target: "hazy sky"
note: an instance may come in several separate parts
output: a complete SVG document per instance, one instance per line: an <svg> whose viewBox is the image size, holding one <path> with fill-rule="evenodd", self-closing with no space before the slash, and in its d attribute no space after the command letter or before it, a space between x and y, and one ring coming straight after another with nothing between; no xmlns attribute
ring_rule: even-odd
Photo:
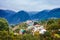
<svg viewBox="0 0 60 40"><path fill-rule="evenodd" d="M30 11L38 11L46 9L47 9L60 8L60 0L0 0L0 9L12 10L17 11L21 10Z"/></svg>

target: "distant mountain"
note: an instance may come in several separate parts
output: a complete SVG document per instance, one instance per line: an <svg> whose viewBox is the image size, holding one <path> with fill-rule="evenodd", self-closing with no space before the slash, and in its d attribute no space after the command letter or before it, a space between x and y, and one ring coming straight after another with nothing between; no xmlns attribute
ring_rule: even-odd
<svg viewBox="0 0 60 40"><path fill-rule="evenodd" d="M37 20L45 19L49 16L48 15L49 10L44 10L42 11L41 11L36 14L32 16L32 19L39 19Z"/></svg>
<svg viewBox="0 0 60 40"><path fill-rule="evenodd" d="M32 19L37 20L35 19L40 20L42 20L52 18L60 18L60 8L54 8L56 9L49 10L45 10L41 11L36 14L32 16Z"/></svg>
<svg viewBox="0 0 60 40"><path fill-rule="evenodd" d="M10 23L16 24L22 22L23 22L30 19L30 17L27 12L23 11L20 11L18 12L14 15L10 17L10 18L12 22Z"/></svg>
<svg viewBox="0 0 60 40"><path fill-rule="evenodd" d="M10 10L0 10L0 17L3 18L7 19L10 24L15 24L26 21L26 20L30 20L30 17L28 13L24 11L15 12Z"/></svg>
<svg viewBox="0 0 60 40"><path fill-rule="evenodd" d="M33 17L33 16L39 12L37 11L31 11L27 13L29 14L31 21Z"/></svg>
<svg viewBox="0 0 60 40"><path fill-rule="evenodd" d="M58 8L51 10L48 14L50 19L52 17L60 18L60 8Z"/></svg>
<svg viewBox="0 0 60 40"><path fill-rule="evenodd" d="M30 12L22 11L16 12L9 10L1 10L0 8L0 17L3 18L7 19L7 21L11 24L16 24L29 20L42 20L52 18L60 18L60 8L54 8L56 9L48 10L43 10L39 12L32 12L34 11Z"/></svg>
<svg viewBox="0 0 60 40"><path fill-rule="evenodd" d="M6 18L13 15L14 13L15 15L15 12L10 10L0 10L0 17Z"/></svg>
<svg viewBox="0 0 60 40"><path fill-rule="evenodd" d="M31 11L27 13L31 16L32 15L34 15L38 13L38 11L37 11Z"/></svg>
<svg viewBox="0 0 60 40"><path fill-rule="evenodd" d="M8 13L4 10L0 10L0 17L6 18L7 14L8 15L10 14Z"/></svg>
<svg viewBox="0 0 60 40"><path fill-rule="evenodd" d="M3 18L7 19L7 20L10 24L10 20L9 22L11 16L13 16L16 12L9 10L1 10L0 8L0 17ZM11 21L12 21L12 20L11 19Z"/></svg>

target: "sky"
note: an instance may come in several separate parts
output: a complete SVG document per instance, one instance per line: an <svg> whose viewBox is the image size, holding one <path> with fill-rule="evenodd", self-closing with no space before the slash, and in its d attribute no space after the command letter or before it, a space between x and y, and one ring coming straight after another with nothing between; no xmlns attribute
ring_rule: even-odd
<svg viewBox="0 0 60 40"><path fill-rule="evenodd" d="M0 9L8 10L21 11L19 10L32 11L38 11L48 9L60 8L60 0L0 0Z"/></svg>

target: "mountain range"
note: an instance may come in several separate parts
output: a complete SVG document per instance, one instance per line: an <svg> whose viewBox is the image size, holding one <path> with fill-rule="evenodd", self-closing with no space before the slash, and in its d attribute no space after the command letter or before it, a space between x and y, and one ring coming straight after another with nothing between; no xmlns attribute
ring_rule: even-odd
<svg viewBox="0 0 60 40"><path fill-rule="evenodd" d="M48 10L44 10L36 12L37 11L33 12L28 12L23 10L21 11L16 12L11 10L6 10L0 9L0 17L3 18L8 19L6 20L10 23L8 24L18 24L22 22L24 22L28 20L43 20L51 18L55 17L53 18L60 18L60 8L54 8L56 9Z"/></svg>

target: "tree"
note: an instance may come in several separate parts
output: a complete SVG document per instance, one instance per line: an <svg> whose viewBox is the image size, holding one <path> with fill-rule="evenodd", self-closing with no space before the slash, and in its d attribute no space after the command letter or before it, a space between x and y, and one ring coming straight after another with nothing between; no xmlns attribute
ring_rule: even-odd
<svg viewBox="0 0 60 40"><path fill-rule="evenodd" d="M5 31L9 30L8 23L6 19L2 18L0 18L0 31L7 30Z"/></svg>
<svg viewBox="0 0 60 40"><path fill-rule="evenodd" d="M58 19L50 19L49 21L48 19L47 26L48 30L56 30L60 29L60 20Z"/></svg>

